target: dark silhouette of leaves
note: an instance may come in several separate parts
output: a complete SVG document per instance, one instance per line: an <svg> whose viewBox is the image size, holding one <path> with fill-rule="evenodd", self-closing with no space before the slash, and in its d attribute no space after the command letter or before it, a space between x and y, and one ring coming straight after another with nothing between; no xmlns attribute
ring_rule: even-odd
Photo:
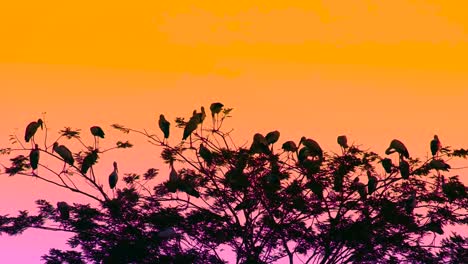
<svg viewBox="0 0 468 264"><path fill-rule="evenodd" d="M14 216L0 214L0 234L18 235L30 228L68 232L72 236L67 242L71 250L52 249L42 259L47 263L227 263L228 258L235 258L235 263L295 263L299 258L314 263L467 263L467 238L457 234L447 235L447 226L453 225L465 228L468 223L468 203L467 188L457 175L453 175L452 159L467 159L468 150L433 144L431 157L424 159L409 157L408 151L401 141L394 140L382 155L362 148L356 144L348 145L346 135L336 138L341 150L339 154L322 150L318 141L305 136L299 141L286 140L277 147L280 132L275 130L266 134L256 133L250 142L238 147L229 131L223 130L223 122L233 110L218 102L211 106L212 126L205 119L204 109L191 113L192 127L182 118L176 118L176 127L191 139L172 143L144 130L140 131L116 124L111 126L125 133L143 137L152 145L159 147L163 167L150 166L143 174L122 172L124 182L111 191L94 173L101 164L101 158L117 148L129 148L133 146L129 141L118 141L116 146L97 146L97 141L88 144L79 137L79 130L67 129L60 131L61 135L77 141L76 153L70 153L78 160L79 168L71 163L57 169L45 163L33 173L27 155L32 149L1 148L0 154L8 155L11 163L1 174L30 176L91 199L90 203L81 204L70 201L59 201L56 207L44 200L37 200L37 212L20 211ZM39 162L45 162L42 153L51 154L50 143L39 147L42 156ZM109 169L110 164L102 164L103 168ZM159 176L160 171L168 174ZM433 240L443 235L443 239ZM91 190L81 187L90 186ZM59 160L55 155L48 155Z"/></svg>

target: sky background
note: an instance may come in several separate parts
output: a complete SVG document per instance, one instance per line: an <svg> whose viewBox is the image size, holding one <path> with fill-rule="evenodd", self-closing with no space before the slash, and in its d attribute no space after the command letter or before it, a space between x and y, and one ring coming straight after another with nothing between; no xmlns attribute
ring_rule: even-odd
<svg viewBox="0 0 468 264"><path fill-rule="evenodd" d="M104 128L109 138L101 144L111 146L114 139L124 139L125 135L109 130L109 124L120 123L136 128L157 132L157 118L161 112L172 121L177 116L190 116L193 109L218 101L234 109L233 116L226 125L233 128L238 142L247 142L255 132L266 133L277 128L282 134L282 141L297 140L303 135L316 139L328 151L338 151L336 136L345 133L350 141L382 154L392 138L404 141L413 156L425 157L429 152L429 141L438 133L443 145L468 147L468 128L466 104L468 100L468 21L465 4L458 1L421 0L363 1L236 1L231 4L218 1L185 1L178 5L168 1L82 1L77 2L62 1L8 1L0 5L0 110L2 117L0 132L0 146L8 146L8 135L16 132L22 139L25 126L45 113L52 139L65 126L84 129L84 139L89 140L88 127L98 124ZM18 209L33 209L35 199L90 201L30 179L0 177L0 213L13 213ZM64 241L63 235L37 231L28 231L18 237L0 237L0 255L4 263L35 263L51 247L61 247ZM149 167L160 166L158 149L148 147L145 141L129 137L137 145L133 150L118 151L102 159L99 168L103 182L112 170L112 160L118 160L120 173L142 172ZM468 182L468 176L462 176L463 182Z"/></svg>

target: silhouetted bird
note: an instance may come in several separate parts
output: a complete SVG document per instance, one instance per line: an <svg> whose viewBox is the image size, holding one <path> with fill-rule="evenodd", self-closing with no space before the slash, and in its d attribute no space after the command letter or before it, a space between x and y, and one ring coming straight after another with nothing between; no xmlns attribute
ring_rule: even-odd
<svg viewBox="0 0 468 264"><path fill-rule="evenodd" d="M204 121L206 117L206 114L205 109L202 105L201 110L201 112L199 114L199 122L201 125Z"/></svg>
<svg viewBox="0 0 468 264"><path fill-rule="evenodd" d="M104 138L105 134L101 127L97 126L92 126L90 129L91 134L95 137L97 137Z"/></svg>
<svg viewBox="0 0 468 264"><path fill-rule="evenodd" d="M94 150L87 154L83 160L82 165L80 172L83 174L86 174L90 167L94 165L96 162L98 158L98 151L96 150Z"/></svg>
<svg viewBox="0 0 468 264"><path fill-rule="evenodd" d="M434 135L434 137L432 141L430 143L430 147L432 155L433 156L437 155L441 148L441 143L437 135Z"/></svg>
<svg viewBox="0 0 468 264"><path fill-rule="evenodd" d="M378 181L377 177L373 176L370 171L367 171L368 181L368 192L370 196L376 189Z"/></svg>
<svg viewBox="0 0 468 264"><path fill-rule="evenodd" d="M185 140L197 129L199 122L199 118L196 113L195 112L186 124L184 128L183 134L183 138L181 139Z"/></svg>
<svg viewBox="0 0 468 264"><path fill-rule="evenodd" d="M170 122L166 120L164 115L162 113L159 118L159 123L158 121L159 127L163 133L165 139L169 139L168 138L170 134Z"/></svg>
<svg viewBox="0 0 468 264"><path fill-rule="evenodd" d="M279 139L280 135L280 132L276 130L275 131L269 132L265 137L265 138L267 142L267 144L272 144L276 143Z"/></svg>
<svg viewBox="0 0 468 264"><path fill-rule="evenodd" d="M101 127L97 126L92 126L90 129L91 134L94 136L95 144L95 148L98 148L98 138L104 138L105 135L104 132Z"/></svg>
<svg viewBox="0 0 468 264"><path fill-rule="evenodd" d="M113 170L111 174L109 176L109 185L110 189L114 189L116 186L118 179L118 171L117 162L114 161L113 164L114 169Z"/></svg>
<svg viewBox="0 0 468 264"><path fill-rule="evenodd" d="M392 168L393 164L392 165L392 160L388 158L385 158L381 160L382 165L386 172L386 173L390 173L392 172Z"/></svg>
<svg viewBox="0 0 468 264"><path fill-rule="evenodd" d="M256 133L253 138L253 140L252 144L250 148L251 153L255 154L259 154L262 153L266 154L270 153L270 151L268 147L268 143L266 139L262 134L258 133Z"/></svg>
<svg viewBox="0 0 468 264"><path fill-rule="evenodd" d="M213 159L213 155L209 149L207 148L202 144L200 144L199 153L200 157L205 161L208 166L210 166L212 163Z"/></svg>
<svg viewBox="0 0 468 264"><path fill-rule="evenodd" d="M288 141L284 143L283 142L282 148L284 151L291 152L296 152L298 149L294 141Z"/></svg>
<svg viewBox="0 0 468 264"><path fill-rule="evenodd" d="M315 140L303 137L302 137L300 142L309 150L311 155L314 156L318 156L321 161L323 158L323 152L320 146Z"/></svg>
<svg viewBox="0 0 468 264"><path fill-rule="evenodd" d="M408 179L410 174L410 167L408 162L402 159L400 159L400 162L399 167L400 173L403 179Z"/></svg>
<svg viewBox="0 0 468 264"><path fill-rule="evenodd" d="M351 188L352 190L356 190L359 194L362 200L365 200L367 197L367 190L365 185L361 182L360 181L359 177L356 177L353 181Z"/></svg>
<svg viewBox="0 0 468 264"><path fill-rule="evenodd" d="M72 165L74 164L74 160L73 156L71 152L68 148L63 145L59 145L58 142L54 142L53 147L53 151L55 151L64 161L66 163L70 165Z"/></svg>
<svg viewBox="0 0 468 264"><path fill-rule="evenodd" d="M337 142L341 147L341 148L345 149L349 147L347 143L347 139L346 135L342 135L337 137Z"/></svg>
<svg viewBox="0 0 468 264"><path fill-rule="evenodd" d="M452 168L451 167L451 166L443 161L444 160L438 159L432 159L429 164L433 169L447 171Z"/></svg>
<svg viewBox="0 0 468 264"><path fill-rule="evenodd" d="M169 176L169 181L174 182L178 181L179 180L179 176L172 163L171 162L170 168L171 166L171 170Z"/></svg>
<svg viewBox="0 0 468 264"><path fill-rule="evenodd" d="M400 141L396 139L395 139L391 141L390 145L385 152L388 155L394 152L400 153L399 154L400 156L404 156L405 158L409 158L409 153L405 145Z"/></svg>
<svg viewBox="0 0 468 264"><path fill-rule="evenodd" d="M32 138L34 142L34 136L38 128L41 127L42 130L43 128L43 123L42 119L38 119L36 123L36 121L34 121L28 124L25 131L25 141L28 142L32 139L30 138Z"/></svg>
<svg viewBox="0 0 468 264"><path fill-rule="evenodd" d="M39 144L35 144L35 148L30 151L30 156L29 154L31 169L32 167L33 171L37 169L38 168L38 164L40 155L40 151L38 145Z"/></svg>
<svg viewBox="0 0 468 264"><path fill-rule="evenodd" d="M210 107L211 115L214 120L215 115L218 115L221 111L224 106L222 103L216 102L217 103L212 103Z"/></svg>
<svg viewBox="0 0 468 264"><path fill-rule="evenodd" d="M216 125L217 118L215 118L215 116L218 117L220 112L221 112L224 106L222 103L216 102L217 103L213 103L210 105L211 117L212 115L213 128L216 129L217 129L216 127L217 123Z"/></svg>
<svg viewBox="0 0 468 264"><path fill-rule="evenodd" d="M57 203L57 208L60 215L60 218L63 220L68 220L70 216L70 207L67 203L62 201Z"/></svg>

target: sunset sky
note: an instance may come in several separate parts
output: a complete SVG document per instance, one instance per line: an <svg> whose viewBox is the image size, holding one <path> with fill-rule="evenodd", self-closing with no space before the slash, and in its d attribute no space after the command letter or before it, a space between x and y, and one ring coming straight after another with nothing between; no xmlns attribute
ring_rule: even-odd
<svg viewBox="0 0 468 264"><path fill-rule="evenodd" d="M52 135L65 126L80 128L87 132L89 126L98 124L107 130L110 140L123 138L121 134L110 130L109 124L117 123L157 132L157 118L161 112L172 120L177 116L189 116L193 109L217 101L234 108L233 117L226 125L235 129L236 137L241 144L247 142L255 132L265 133L277 129L281 131L283 140L298 139L303 135L316 139L326 150L337 151L336 136L345 133L351 141L382 154L392 138L397 138L405 142L412 155L424 157L429 153L429 142L434 134L438 134L443 145L468 147L468 133L468 31L467 4L461 1L421 0L364 1L234 1L183 1L176 5L171 1L7 1L0 6L0 79L2 124L0 128L1 147L8 146L8 135L16 132L22 138L26 124L47 112L46 119ZM34 208L34 200L44 197L53 201L77 197L30 179L10 178L0 178L0 213L14 213L15 209ZM0 253L5 262L33 263L52 246L60 247L64 237L43 232L29 231L19 237L0 237ZM120 160L120 172L141 172L152 166L158 166L159 150L147 147L144 140L133 140L140 143L134 150L116 152L101 162L104 181L112 169L112 159Z"/></svg>

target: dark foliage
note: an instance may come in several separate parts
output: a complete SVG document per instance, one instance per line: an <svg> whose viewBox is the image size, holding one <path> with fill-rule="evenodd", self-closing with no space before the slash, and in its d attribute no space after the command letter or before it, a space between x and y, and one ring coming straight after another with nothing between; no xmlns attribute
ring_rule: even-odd
<svg viewBox="0 0 468 264"><path fill-rule="evenodd" d="M111 165L100 163L100 157L110 150L133 147L127 140L119 141L107 149L98 149L96 140L89 146L83 142L84 135L67 127L59 132L60 137L78 142L84 149L74 151L78 164L65 164L61 170L42 170L32 171L28 157L24 155L33 148L3 148L0 153L9 156L16 153L2 174L30 176L83 195L91 199L90 204L60 203L56 207L44 200L37 201L38 212L34 214L22 210L17 216L0 215L0 234L17 235L29 228L71 232L72 236L68 242L72 250L51 249L42 259L48 263L224 263L233 254L223 252L233 251L237 263L270 263L286 259L291 263L301 261L308 263L467 263L467 238L454 233L446 237L446 227L452 225L465 228L468 223L468 201L467 188L452 171L449 161L454 158L467 158L467 150L447 147L432 149L434 156L424 160L414 159L400 140L393 140L385 156L348 144L345 136L340 136L337 141L342 150L340 154L332 154L322 150L317 142L307 137L297 140L282 141L278 131L254 135L251 146L236 146L230 134L221 129L224 121L232 111L219 102L210 107L212 121L205 118L205 111L194 111L189 119L177 118L175 122L184 135L169 136L167 126L158 135L117 125L112 126L121 132L145 137L151 144L161 147L161 158L172 172L170 176L161 176L159 168L150 168L142 175L131 173L125 174L112 196L110 188L99 185L92 167ZM41 155L40 165L45 165L44 156L59 158L52 154L49 142L40 147ZM89 184L95 191L86 191L77 187L78 181ZM38 130L35 136L37 140L45 131ZM436 237L445 236L438 244L434 242Z"/></svg>

